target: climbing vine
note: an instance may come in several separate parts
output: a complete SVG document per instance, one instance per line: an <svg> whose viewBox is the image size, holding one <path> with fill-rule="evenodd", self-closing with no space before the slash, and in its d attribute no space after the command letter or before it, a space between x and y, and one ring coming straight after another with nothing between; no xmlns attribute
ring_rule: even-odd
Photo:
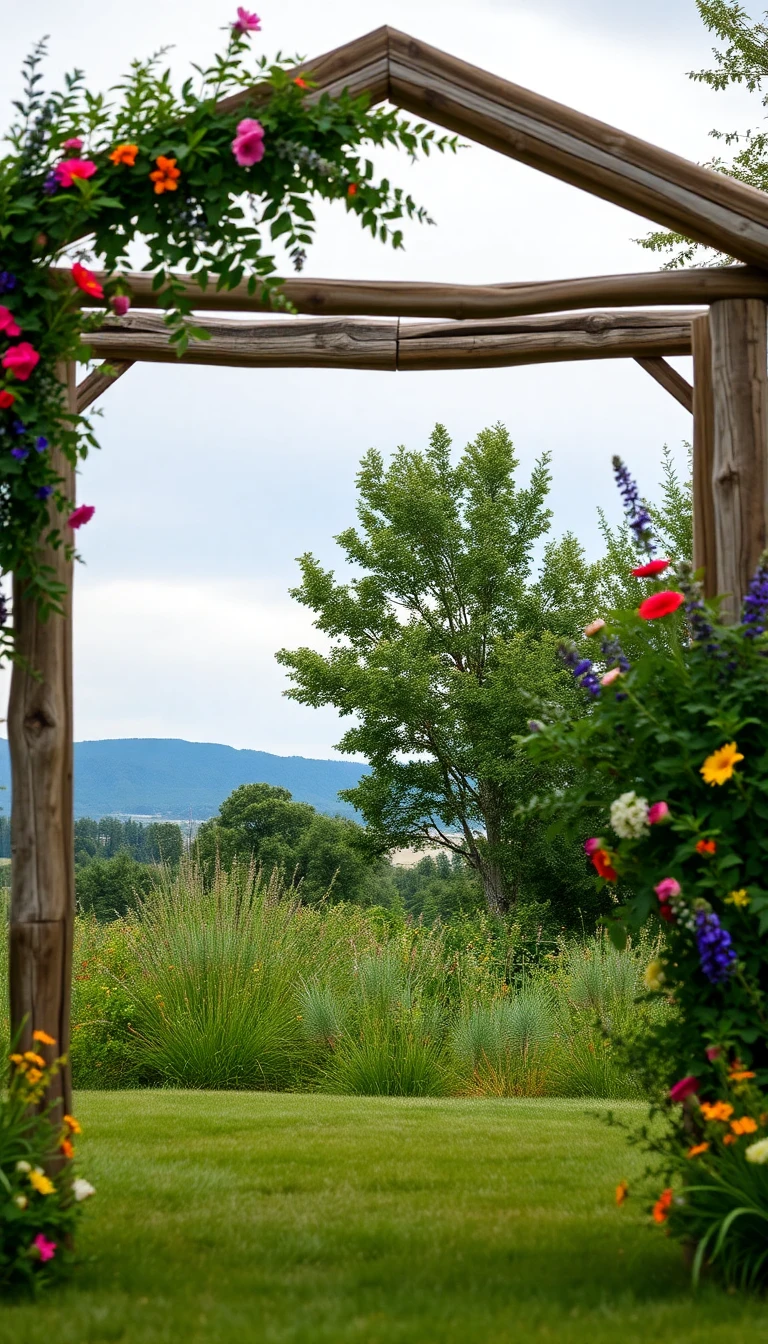
<svg viewBox="0 0 768 1344"><path fill-rule="evenodd" d="M110 314L121 318L131 305L126 273L139 244L178 354L207 334L191 319L192 302L180 277L229 290L246 280L248 291L284 308L274 244L284 247L295 269L301 269L314 232L313 199L337 200L376 238L401 248L403 219L433 222L408 194L377 174L361 147L393 145L415 154L456 147L454 138L438 136L424 124L412 125L387 108L370 108L368 96L318 94L311 81L295 75L296 60L253 58L250 39L260 30L260 18L240 7L223 51L206 67L196 66L177 92L161 51L146 61L133 61L128 75L106 95L90 92L79 70L66 77L61 91L44 92L41 69L47 46L40 42L24 64L24 88L0 163L0 574L14 572L37 601L42 617L61 609L63 590L41 554L41 544L70 547L68 535L93 515L90 505L74 509L51 450L55 447L74 465L97 445L89 419L69 411L57 369L63 361L89 359L87 336ZM5 598L0 594L0 654L13 654L13 640ZM84 314L83 295L103 306Z"/></svg>

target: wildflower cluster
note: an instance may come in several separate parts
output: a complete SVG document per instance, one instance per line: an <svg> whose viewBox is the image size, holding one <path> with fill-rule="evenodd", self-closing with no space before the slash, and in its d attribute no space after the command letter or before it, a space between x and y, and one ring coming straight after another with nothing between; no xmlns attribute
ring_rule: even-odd
<svg viewBox="0 0 768 1344"><path fill-rule="evenodd" d="M339 200L377 238L402 247L401 219L429 219L411 197L375 174L361 147L394 144L411 154L455 147L455 140L406 122L390 109L369 109L367 97L316 95L311 80L294 75L289 60L252 59L249 42L260 29L259 17L240 7L229 30L226 50L175 94L158 57L134 63L128 77L106 99L88 91L79 72L67 78L64 91L43 93L39 68L46 46L40 43L25 64L26 89L0 159L0 574L14 572L37 597L42 612L61 609L62 592L40 557L40 541L73 549L72 528L86 521L66 496L61 457L74 465L96 444L88 421L68 408L57 371L63 361L88 360L87 333L126 314L132 298L123 272L132 243L141 239L175 350L182 355L191 340L206 338L191 320L192 301L174 272L182 270L204 287L232 288L243 281L267 304L283 305L273 244L282 244L300 266L314 235L313 199ZM0 652L13 650L10 630L0 631ZM83 307L98 309L86 318Z"/></svg>
<svg viewBox="0 0 768 1344"><path fill-rule="evenodd" d="M6 1091L0 1095L0 1291L25 1287L35 1290L66 1274L72 1266L71 1238L83 1203L95 1193L93 1185L75 1173L75 1141L82 1129L73 1115L56 1116L54 1108L40 1109L52 1080L63 1062L63 1057L50 1057L56 1042L48 1033L37 1029L32 1036L33 1049L12 1052L9 1059L11 1071Z"/></svg>

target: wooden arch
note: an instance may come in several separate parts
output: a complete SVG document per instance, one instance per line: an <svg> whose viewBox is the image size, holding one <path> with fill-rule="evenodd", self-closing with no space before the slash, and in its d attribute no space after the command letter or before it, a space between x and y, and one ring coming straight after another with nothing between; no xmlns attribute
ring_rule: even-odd
<svg viewBox="0 0 768 1344"><path fill-rule="evenodd" d="M184 361L252 367L285 365L390 369L469 368L587 358L634 358L694 414L694 543L696 563L705 566L707 590L729 593L725 607L732 617L765 543L768 508L768 397L766 389L766 302L768 298L768 196L461 61L385 26L296 69L314 80L318 93L364 92L497 151L736 258L742 265L677 273L649 273L538 283L476 286L292 279L284 291L304 318L261 321L207 320L212 340L189 348ZM71 614L41 622L34 600L15 584L13 613L21 661L13 669L9 721L12 779L11 1017L27 1048L34 1028L46 1030L68 1049L72 934L74 921ZM147 276L133 276L134 310L123 319L109 319L88 342L115 372L96 370L76 389L73 368L62 371L72 409L87 407L136 361L175 362ZM247 314L264 310L245 290L219 291L198 291L202 312ZM665 355L693 352L693 388L666 362ZM71 596L72 568L59 549L46 557ZM247 90L219 104L222 112L251 107L265 94ZM71 1083L65 1068L50 1099L71 1107ZM74 497L73 471L59 460L68 491Z"/></svg>

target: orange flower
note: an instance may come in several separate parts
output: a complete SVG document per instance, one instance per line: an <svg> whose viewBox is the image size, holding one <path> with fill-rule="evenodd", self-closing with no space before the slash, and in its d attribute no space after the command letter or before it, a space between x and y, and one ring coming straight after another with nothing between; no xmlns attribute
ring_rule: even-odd
<svg viewBox="0 0 768 1344"><path fill-rule="evenodd" d="M294 84L301 89L307 90L309 86L305 80L300 77L296 77L293 81Z"/></svg>
<svg viewBox="0 0 768 1344"><path fill-rule="evenodd" d="M24 1063L22 1055L18 1053L14 1053L9 1056L10 1061L20 1067Z"/></svg>
<svg viewBox="0 0 768 1344"><path fill-rule="evenodd" d="M615 1199L617 1206L621 1206L625 1201L629 1194L629 1188L626 1180L623 1180L616 1186Z"/></svg>
<svg viewBox="0 0 768 1344"><path fill-rule="evenodd" d="M701 1111L706 1121L720 1121L725 1122L729 1120L733 1113L733 1106L725 1102L720 1101L713 1103L701 1102Z"/></svg>
<svg viewBox="0 0 768 1344"><path fill-rule="evenodd" d="M65 1114L63 1118L63 1122L67 1127L70 1133L75 1135L79 1135L82 1133L82 1129L78 1121L72 1115Z"/></svg>
<svg viewBox="0 0 768 1344"><path fill-rule="evenodd" d="M717 846L715 840L710 840L702 839L697 842L695 848L697 853L710 855L715 854Z"/></svg>
<svg viewBox="0 0 768 1344"><path fill-rule="evenodd" d="M741 1069L737 1069L729 1073L729 1080L733 1082L740 1082L757 1077L754 1071Z"/></svg>
<svg viewBox="0 0 768 1344"><path fill-rule="evenodd" d="M116 165L134 166L139 149L138 145L131 143L120 143L109 155L110 160Z"/></svg>
<svg viewBox="0 0 768 1344"><path fill-rule="evenodd" d="M745 1116L731 1121L730 1126L732 1133L737 1136L753 1133L757 1130L758 1126L756 1121L751 1116Z"/></svg>
<svg viewBox="0 0 768 1344"><path fill-rule="evenodd" d="M162 156L158 156L155 161L157 165L157 169L149 174L150 179L154 182L154 194L161 194L166 191L177 191L177 181L182 172L176 167L176 159Z"/></svg>
<svg viewBox="0 0 768 1344"><path fill-rule="evenodd" d="M699 1156L708 1150L710 1146L708 1142L703 1142L693 1146L687 1151L686 1156L689 1160Z"/></svg>
<svg viewBox="0 0 768 1344"><path fill-rule="evenodd" d="M40 1067L45 1067L45 1059L38 1054L32 1051L26 1051L24 1054L24 1059Z"/></svg>
<svg viewBox="0 0 768 1344"><path fill-rule="evenodd" d="M347 189L347 196L351 197L355 196L358 192L358 188L357 184L353 182L354 183L350 183Z"/></svg>
<svg viewBox="0 0 768 1344"><path fill-rule="evenodd" d="M723 1136L723 1140L722 1140L725 1145L731 1145L737 1141L736 1136L730 1133L728 1133Z"/></svg>
<svg viewBox="0 0 768 1344"><path fill-rule="evenodd" d="M73 1145L69 1139L65 1137L62 1140L60 1144L60 1149L66 1158L70 1160L74 1157L74 1149Z"/></svg>
<svg viewBox="0 0 768 1344"><path fill-rule="evenodd" d="M668 1211L672 1201L673 1193L671 1188L667 1188L662 1193L653 1208L652 1215L655 1222L661 1224L667 1221Z"/></svg>
<svg viewBox="0 0 768 1344"><path fill-rule="evenodd" d="M36 1067L28 1068L27 1077L28 1082L34 1086L42 1079L43 1075L42 1071Z"/></svg>
<svg viewBox="0 0 768 1344"><path fill-rule="evenodd" d="M56 1040L48 1034L42 1030L38 1030L33 1033L33 1040L41 1044L51 1046L56 1044Z"/></svg>

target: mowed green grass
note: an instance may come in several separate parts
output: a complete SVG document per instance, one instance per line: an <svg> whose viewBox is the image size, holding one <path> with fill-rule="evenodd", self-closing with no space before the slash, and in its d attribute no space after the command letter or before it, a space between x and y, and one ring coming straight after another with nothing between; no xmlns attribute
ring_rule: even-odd
<svg viewBox="0 0 768 1344"><path fill-rule="evenodd" d="M738 1344L768 1338L768 1307L758 1299L727 1295L710 1283L693 1297L678 1247L649 1226L640 1199L616 1209L613 1196L619 1178L637 1179L645 1161L577 1102L379 1099L296 1095L150 1092L80 1094L77 1110L86 1130L79 1147L83 1171L99 1188L85 1216L79 1245L83 1259L74 1283L34 1304L0 1305L1 1344L90 1344L124 1340L128 1344L252 1344L480 1344L549 1340L565 1344L706 1344ZM627 1119L641 1118L642 1109L623 1102L613 1107Z"/></svg>

